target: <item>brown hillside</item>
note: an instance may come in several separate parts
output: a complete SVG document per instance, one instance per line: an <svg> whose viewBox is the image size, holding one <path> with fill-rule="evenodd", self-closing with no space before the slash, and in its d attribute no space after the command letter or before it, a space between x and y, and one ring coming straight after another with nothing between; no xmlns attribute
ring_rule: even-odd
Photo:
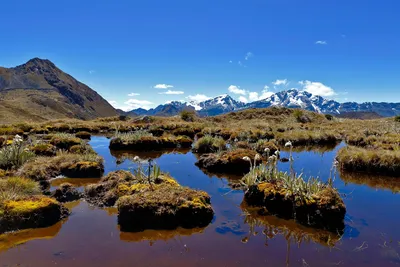
<svg viewBox="0 0 400 267"><path fill-rule="evenodd" d="M117 115L116 110L104 99L96 92L84 84L78 81L58 68L50 61L35 58L22 65L12 68L4 68L0 67L0 123L5 123L24 120L31 120L38 121L50 119L68 118L91 119L99 117L112 116Z"/></svg>

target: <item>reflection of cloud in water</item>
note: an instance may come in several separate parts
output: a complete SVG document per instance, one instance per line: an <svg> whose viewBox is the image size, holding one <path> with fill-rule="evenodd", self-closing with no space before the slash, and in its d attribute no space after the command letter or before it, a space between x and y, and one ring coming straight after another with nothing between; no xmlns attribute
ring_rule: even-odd
<svg viewBox="0 0 400 267"><path fill-rule="evenodd" d="M261 215L257 212L261 209L248 206L242 202L241 207L245 215L244 219L244 223L249 225L250 228L248 238L249 240L256 232L256 228L264 228L263 233L266 237L265 245L268 245L268 240L274 239L278 235L282 236L290 243L294 243L299 246L303 243L308 243L315 242L325 246L333 247L337 242L341 240L343 234L343 230L338 231L338 233L334 233L329 231L307 227L297 223L293 220L286 220L270 215Z"/></svg>
<svg viewBox="0 0 400 267"><path fill-rule="evenodd" d="M32 240L43 239L52 239L58 234L62 227L62 225L66 220L58 223L50 227L45 228L31 229L14 232L0 235L0 252L5 251L13 247L21 245L27 242Z"/></svg>
<svg viewBox="0 0 400 267"><path fill-rule="evenodd" d="M202 234L205 228L199 228L187 229L178 227L180 228L172 230L146 230L142 232L120 232L120 240L128 242L138 242L149 241L149 244L152 245L157 241L167 241L173 239L178 239L184 236L190 236L194 234Z"/></svg>
<svg viewBox="0 0 400 267"><path fill-rule="evenodd" d="M377 189L386 189L390 190L395 193L400 192L400 179L395 177L385 176L374 175L365 173L352 172L340 171L340 178L346 183L351 183L361 185L366 185L372 188Z"/></svg>
<svg viewBox="0 0 400 267"><path fill-rule="evenodd" d="M246 231L242 229L240 224L238 222L231 220L227 220L229 221L222 222L221 225L216 228L216 232L220 234L233 233L231 234L237 235L241 235L246 234Z"/></svg>

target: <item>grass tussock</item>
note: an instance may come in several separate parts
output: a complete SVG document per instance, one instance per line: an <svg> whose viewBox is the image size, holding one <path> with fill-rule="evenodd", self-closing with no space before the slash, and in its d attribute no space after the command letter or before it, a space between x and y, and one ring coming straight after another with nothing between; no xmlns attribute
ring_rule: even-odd
<svg viewBox="0 0 400 267"><path fill-rule="evenodd" d="M100 177L104 171L103 158L95 154L90 153L84 154L76 154L65 152L60 152L54 157L37 157L36 159L26 163L22 167L18 172L19 175L25 177L38 181L51 179L61 175L73 178L79 178Z"/></svg>
<svg viewBox="0 0 400 267"><path fill-rule="evenodd" d="M346 147L339 150L337 155L337 159L341 168L342 169L348 171L355 171L389 175L396 176L400 176L400 150L393 151L380 149L367 149L351 146L350 147Z"/></svg>
<svg viewBox="0 0 400 267"><path fill-rule="evenodd" d="M186 148L191 146L193 141L192 139L186 136L163 135L158 137L154 136L150 133L146 131L135 131L137 132L125 133L117 133L111 140L109 145L110 149L117 150L126 150L130 149L137 150L157 150L167 148Z"/></svg>
<svg viewBox="0 0 400 267"><path fill-rule="evenodd" d="M51 139L49 143L60 149L68 150L73 146L81 144L81 140L82 139L78 138L72 134L66 133L55 133L57 134L53 134Z"/></svg>
<svg viewBox="0 0 400 267"><path fill-rule="evenodd" d="M194 144L193 149L195 152L202 153L207 153L216 152L224 150L226 150L226 144L225 140L221 137L214 137L210 135L205 135L197 140Z"/></svg>

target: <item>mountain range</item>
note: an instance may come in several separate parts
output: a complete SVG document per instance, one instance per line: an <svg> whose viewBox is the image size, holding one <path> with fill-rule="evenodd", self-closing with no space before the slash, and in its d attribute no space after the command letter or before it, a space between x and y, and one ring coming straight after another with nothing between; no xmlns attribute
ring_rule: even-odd
<svg viewBox="0 0 400 267"><path fill-rule="evenodd" d="M34 121L41 121L51 119L69 118L86 119L118 115L117 111L103 98L95 91L58 68L51 61L35 58L22 65L12 68L6 68L0 67L0 122L4 123L29 120Z"/></svg>
<svg viewBox="0 0 400 267"><path fill-rule="evenodd" d="M52 119L74 118L87 120L102 117L114 116L120 114L135 116L151 115L160 116L174 116L185 110L195 110L199 116L213 116L235 111L253 108L265 108L273 106L295 108L300 108L316 112L344 117L348 114L353 117L360 113L364 113L361 117L388 117L400 115L400 103L372 102L359 103L353 102L340 103L336 101L313 95L307 92L294 89L273 93L267 98L253 102L245 103L236 100L226 94L222 95L199 102L191 101L187 102L179 101L173 101L148 110L141 108L132 110L128 112L117 110L95 91L61 70L48 60L35 58L19 66L11 68L0 67L0 123L9 123L19 121L42 121Z"/></svg>
<svg viewBox="0 0 400 267"><path fill-rule="evenodd" d="M223 114L229 112L252 108L267 108L272 106L294 108L301 108L307 110L325 114L340 115L347 113L363 112L376 113L378 117L390 117L400 115L400 103L372 102L359 103L353 102L340 103L336 101L327 99L320 96L316 96L308 92L293 89L274 93L267 98L253 102L245 103L238 101L226 94L200 102L187 102L175 101L161 105L149 110L139 109L135 109L127 113L131 115L144 115L173 116L178 114L183 110L195 110L201 116L211 116Z"/></svg>

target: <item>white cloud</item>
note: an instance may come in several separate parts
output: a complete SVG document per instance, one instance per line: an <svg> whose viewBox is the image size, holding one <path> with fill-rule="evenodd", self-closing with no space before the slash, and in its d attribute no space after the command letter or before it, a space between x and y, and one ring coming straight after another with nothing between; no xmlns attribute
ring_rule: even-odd
<svg viewBox="0 0 400 267"><path fill-rule="evenodd" d="M152 102L145 100L132 99L128 99L124 104L125 104L131 109L135 109L139 108L150 109L153 104Z"/></svg>
<svg viewBox="0 0 400 267"><path fill-rule="evenodd" d="M321 40L319 40L315 42L315 44L322 45L327 45L327 41Z"/></svg>
<svg viewBox="0 0 400 267"><path fill-rule="evenodd" d="M186 97L189 101L200 102L210 99L211 98L207 96L202 94L198 94L194 95L190 95L187 97Z"/></svg>
<svg viewBox="0 0 400 267"><path fill-rule="evenodd" d="M269 86L265 86L264 88L265 89L261 91L261 94L260 94L257 92L249 92L249 100L252 101L256 101L264 99L269 97L275 93L268 91Z"/></svg>
<svg viewBox="0 0 400 267"><path fill-rule="evenodd" d="M250 58L254 57L254 54L251 52L247 52L245 56L245 60L249 60Z"/></svg>
<svg viewBox="0 0 400 267"><path fill-rule="evenodd" d="M154 88L159 89L166 89L175 87L173 85L163 84L158 84L154 86Z"/></svg>
<svg viewBox="0 0 400 267"><path fill-rule="evenodd" d="M185 94L184 93L184 91L177 91L167 90L169 91L158 93L160 94L175 95Z"/></svg>
<svg viewBox="0 0 400 267"><path fill-rule="evenodd" d="M89 70L89 74L93 74L97 71L94 70Z"/></svg>
<svg viewBox="0 0 400 267"><path fill-rule="evenodd" d="M239 86L231 85L228 87L229 92L236 94L245 95L246 95L247 91L246 93L246 90L242 89L241 90Z"/></svg>
<svg viewBox="0 0 400 267"><path fill-rule="evenodd" d="M331 96L336 95L335 91L330 87L323 84L324 83L318 82L314 82L306 80L304 81L299 81L299 84L303 86L303 90L308 92L314 95L325 96Z"/></svg>
<svg viewBox="0 0 400 267"><path fill-rule="evenodd" d="M249 92L249 100L252 101L257 101L259 99L258 92Z"/></svg>
<svg viewBox="0 0 400 267"><path fill-rule="evenodd" d="M115 107L118 105L117 101L111 100L108 101L110 105L111 104L114 108Z"/></svg>
<svg viewBox="0 0 400 267"><path fill-rule="evenodd" d="M248 102L248 99L246 97L242 96L240 96L239 99L239 101L246 103Z"/></svg>
<svg viewBox="0 0 400 267"><path fill-rule="evenodd" d="M278 79L274 82L271 83L276 86L283 85L287 85L288 83L287 79L281 79L283 80Z"/></svg>
<svg viewBox="0 0 400 267"><path fill-rule="evenodd" d="M264 87L264 90L268 90L269 88L268 84L267 86L266 84Z"/></svg>
<svg viewBox="0 0 400 267"><path fill-rule="evenodd" d="M130 93L127 95L131 97L135 96L139 96L141 94L137 93Z"/></svg>
<svg viewBox="0 0 400 267"><path fill-rule="evenodd" d="M229 63L232 63L232 60L230 60Z"/></svg>

